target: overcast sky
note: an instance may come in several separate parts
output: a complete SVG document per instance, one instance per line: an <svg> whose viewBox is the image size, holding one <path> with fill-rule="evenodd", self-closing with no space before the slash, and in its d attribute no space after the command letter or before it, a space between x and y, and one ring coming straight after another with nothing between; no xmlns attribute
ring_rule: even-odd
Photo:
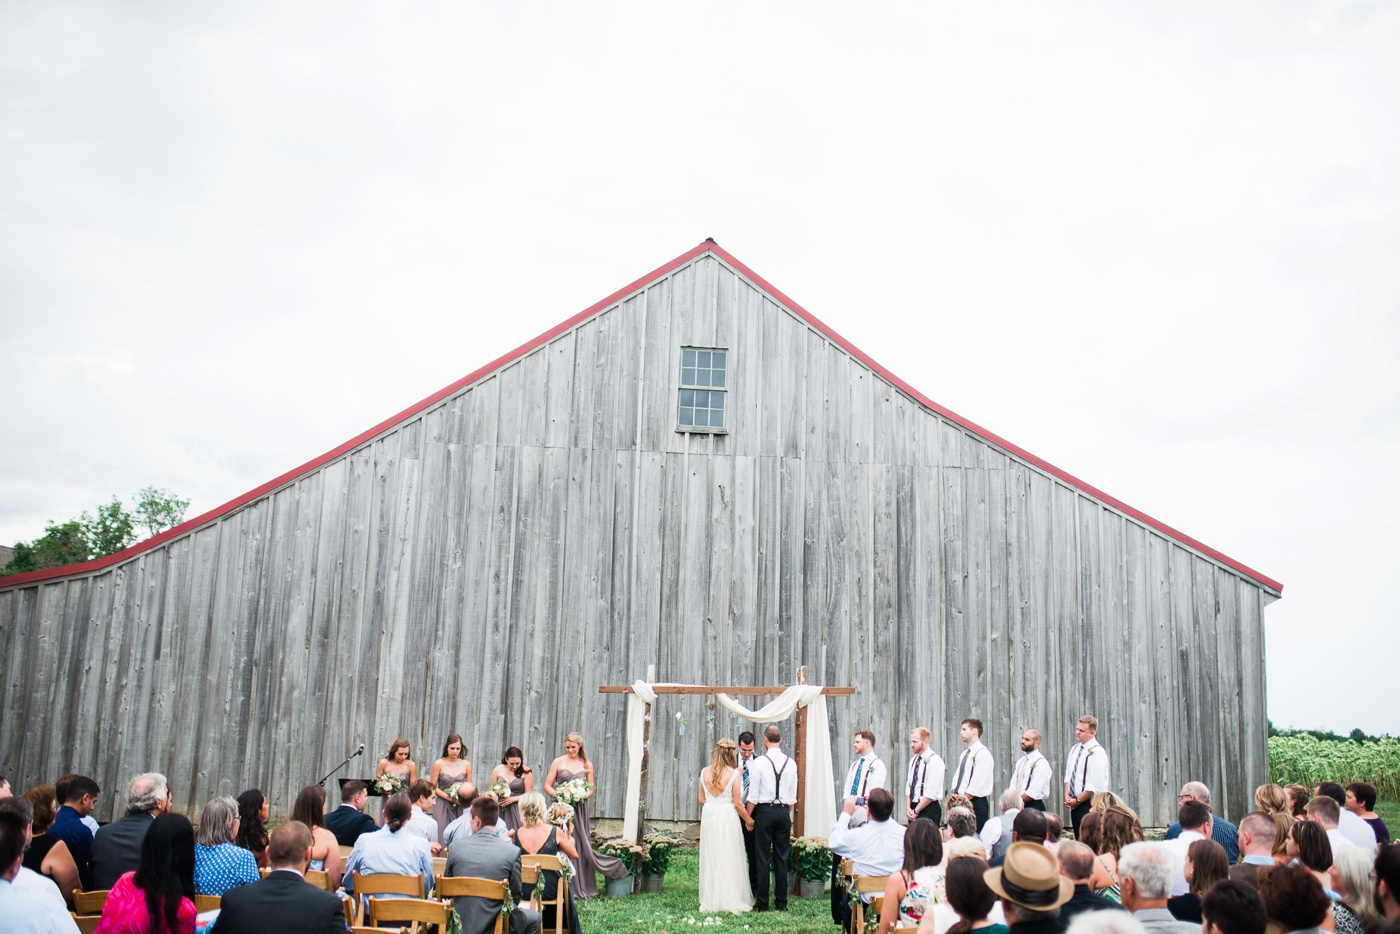
<svg viewBox="0 0 1400 934"><path fill-rule="evenodd" d="M1284 598L1267 609L1270 717L1280 725L1400 732L1395 672L1400 376L1400 7L1388 3L870 4L797 2L584 4L108 3L3 0L0 16L0 542L37 537L46 525L150 484L173 489L203 512L322 452L471 371L710 236L925 395L1119 498L1285 584Z"/></svg>

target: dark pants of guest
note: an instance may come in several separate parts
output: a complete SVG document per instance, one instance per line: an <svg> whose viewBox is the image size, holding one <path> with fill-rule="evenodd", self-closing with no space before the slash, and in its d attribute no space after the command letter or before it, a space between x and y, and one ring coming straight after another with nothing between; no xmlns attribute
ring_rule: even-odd
<svg viewBox="0 0 1400 934"><path fill-rule="evenodd" d="M1045 806L1043 801L1038 799L1032 799L1029 801L1023 801L1023 808L1028 809L1032 809L1044 812L1045 810Z"/></svg>
<svg viewBox="0 0 1400 934"><path fill-rule="evenodd" d="M976 821L976 825L979 833L984 825L990 818L990 812L989 797L977 797L969 796L972 806Z"/></svg>
<svg viewBox="0 0 1400 934"><path fill-rule="evenodd" d="M756 853L756 829L743 828L743 838L751 891L757 892L758 864Z"/></svg>
<svg viewBox="0 0 1400 934"><path fill-rule="evenodd" d="M1077 805L1071 809L1071 818L1074 835L1076 840L1080 839L1080 826L1084 818L1091 811L1091 800L1087 800Z"/></svg>
<svg viewBox="0 0 1400 934"><path fill-rule="evenodd" d="M757 804L753 813L755 824L755 843L757 867L757 884L755 888L755 908L761 910L768 909L770 879L775 884L774 903L778 910L786 910L788 895L788 872L791 835L791 815L788 807L780 804Z"/></svg>
<svg viewBox="0 0 1400 934"><path fill-rule="evenodd" d="M916 819L923 819L933 821L936 827L941 823L942 815L942 810L941 803L937 801L932 801L922 810L917 812Z"/></svg>

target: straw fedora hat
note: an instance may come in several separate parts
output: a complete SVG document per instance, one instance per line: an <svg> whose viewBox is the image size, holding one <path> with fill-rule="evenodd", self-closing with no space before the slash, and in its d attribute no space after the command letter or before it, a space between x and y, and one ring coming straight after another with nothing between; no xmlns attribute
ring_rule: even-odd
<svg viewBox="0 0 1400 934"><path fill-rule="evenodd" d="M1058 861L1054 854L1039 844L1027 842L1015 842L1009 847L1002 867L988 870L983 874L987 885L1000 897L1030 910L1046 911L1060 907L1071 899L1074 893L1074 884L1060 874Z"/></svg>

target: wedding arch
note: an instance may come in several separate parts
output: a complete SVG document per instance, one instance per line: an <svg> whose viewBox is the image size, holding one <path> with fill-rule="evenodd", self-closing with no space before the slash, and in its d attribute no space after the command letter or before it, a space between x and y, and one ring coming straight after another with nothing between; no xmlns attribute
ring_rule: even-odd
<svg viewBox="0 0 1400 934"><path fill-rule="evenodd" d="M622 838L637 841L644 835L645 797L649 767L649 744L653 704L659 695L713 695L718 703L737 716L761 724L795 718L792 741L793 757L797 764L798 787L793 823L793 836L804 836L808 816L816 827L827 828L835 821L835 800L831 793L818 796L810 810L807 806L808 785L830 790L834 785L825 697L854 695L856 687L809 686L807 667L799 667L794 686L715 686L637 681L630 685L600 685L599 693L628 693L627 739L629 762ZM731 696L768 696L776 698L757 710L748 710ZM648 680L655 670L649 665Z"/></svg>

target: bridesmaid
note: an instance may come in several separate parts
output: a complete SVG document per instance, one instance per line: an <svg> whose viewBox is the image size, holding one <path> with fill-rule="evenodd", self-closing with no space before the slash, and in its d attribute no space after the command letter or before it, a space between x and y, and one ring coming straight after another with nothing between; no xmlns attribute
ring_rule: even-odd
<svg viewBox="0 0 1400 934"><path fill-rule="evenodd" d="M376 776L382 775L387 772L399 776L403 781L401 790L406 792L410 784L417 779L417 767L411 756L410 744L406 738L399 737L391 745L385 757L379 761ZM381 800L381 805L388 800L386 795Z"/></svg>
<svg viewBox="0 0 1400 934"><path fill-rule="evenodd" d="M518 831L522 825L519 805L520 797L534 791L534 777L531 769L523 764L523 754L520 748L513 746L506 750L501 762L493 770L488 781L488 787L499 779L509 785L511 794L502 801L501 817L510 831Z"/></svg>
<svg viewBox="0 0 1400 934"><path fill-rule="evenodd" d="M598 895L596 872L602 872L607 879L622 879L629 873L620 859L599 854L593 850L586 799L575 804L575 814L572 823L572 840L579 854L578 867L570 882L571 894L576 898L592 898ZM550 766L544 785L546 793L554 797L556 785L580 777L585 777L590 787L588 798L592 797L595 790L594 769L587 757L581 734L571 731L566 735L564 744L565 754L554 759Z"/></svg>
<svg viewBox="0 0 1400 934"><path fill-rule="evenodd" d="M443 830L462 813L458 801L446 792L454 783L472 780L472 766L464 757L467 751L461 736L455 732L447 737L442 756L432 764L429 781L433 788L435 798L432 815L437 824L438 843L442 842Z"/></svg>

